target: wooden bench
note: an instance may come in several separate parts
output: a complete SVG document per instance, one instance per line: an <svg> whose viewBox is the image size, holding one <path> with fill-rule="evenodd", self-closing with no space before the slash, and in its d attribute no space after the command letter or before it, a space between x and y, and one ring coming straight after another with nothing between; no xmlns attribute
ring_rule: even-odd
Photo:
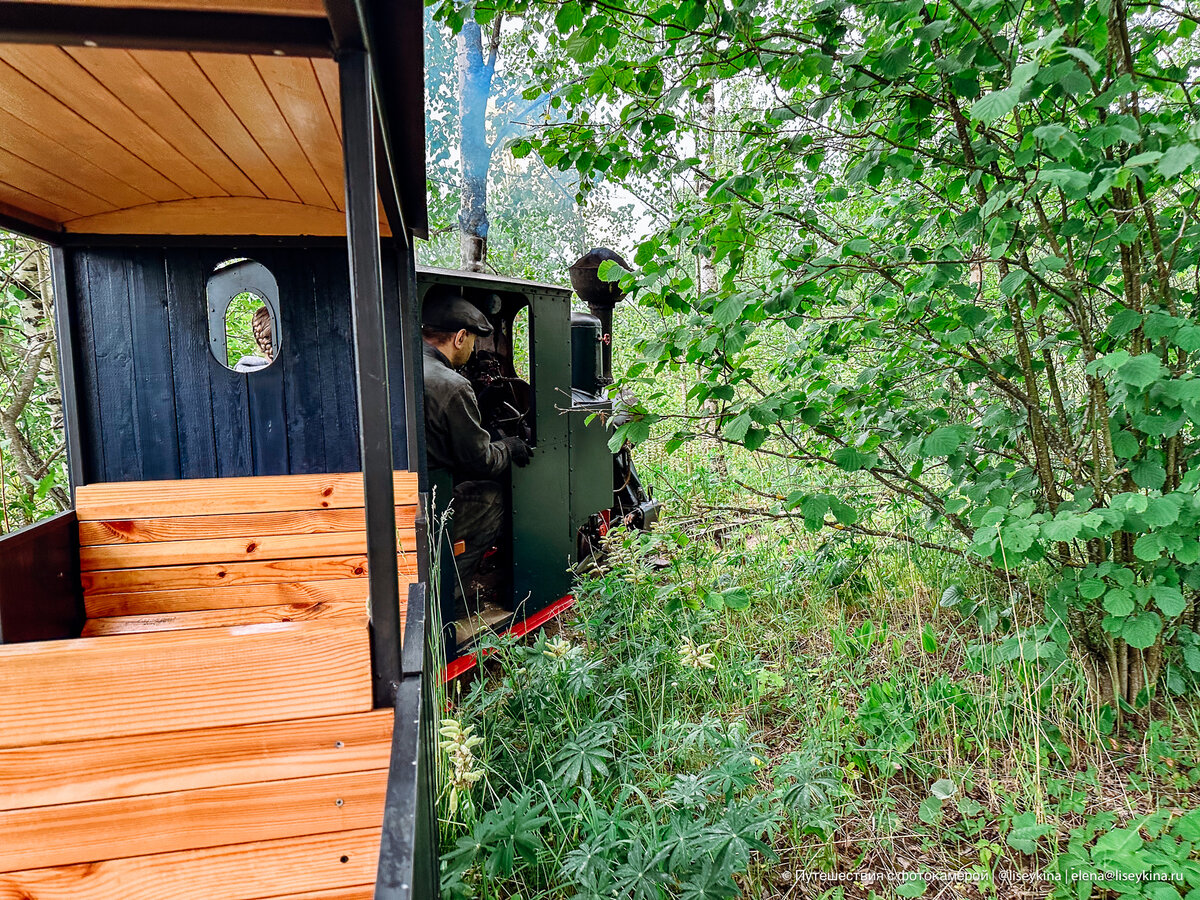
<svg viewBox="0 0 1200 900"><path fill-rule="evenodd" d="M157 900L164 897L277 898L365 900L373 894L394 712L373 709L361 476L354 474L93 485L78 490L81 579L89 619L83 638L0 646L0 900ZM415 476L395 474L402 604L415 573Z"/></svg>
<svg viewBox="0 0 1200 900"><path fill-rule="evenodd" d="M365 615L367 598L366 545L361 477L358 473L83 485L77 491L81 576L87 619L84 636L146 631ZM415 536L416 478L411 473L395 473L402 603L416 570Z"/></svg>

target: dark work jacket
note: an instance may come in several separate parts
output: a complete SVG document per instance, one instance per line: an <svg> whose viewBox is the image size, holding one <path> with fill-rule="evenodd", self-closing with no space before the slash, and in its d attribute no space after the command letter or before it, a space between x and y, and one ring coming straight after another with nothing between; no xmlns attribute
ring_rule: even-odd
<svg viewBox="0 0 1200 900"><path fill-rule="evenodd" d="M469 380L454 370L441 352L427 343L423 343L423 360L427 453L430 466L444 467L452 471L456 482L477 478L494 478L509 469L510 453L504 443L491 441L490 435L482 426L478 403Z"/></svg>

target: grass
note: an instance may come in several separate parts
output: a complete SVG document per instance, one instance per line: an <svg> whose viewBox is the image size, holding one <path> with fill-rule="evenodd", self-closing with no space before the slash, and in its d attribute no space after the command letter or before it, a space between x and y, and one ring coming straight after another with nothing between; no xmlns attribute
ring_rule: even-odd
<svg viewBox="0 0 1200 900"><path fill-rule="evenodd" d="M444 803L444 885L447 896L535 900L572 897L792 898L1106 896L1114 884L1132 896L1196 899L1200 890L1200 761L1196 707L1158 702L1154 718L1115 731L1111 717L1088 706L1083 679L1068 655L1046 640L1033 605L966 570L959 559L901 546L833 541L774 522L729 530L693 516L669 521L651 536L627 535L615 543L608 570L580 581L577 611L557 636L501 645L480 679L451 696L455 720L475 738L452 815ZM1127 872L1127 881L1089 882L1106 870Z"/></svg>

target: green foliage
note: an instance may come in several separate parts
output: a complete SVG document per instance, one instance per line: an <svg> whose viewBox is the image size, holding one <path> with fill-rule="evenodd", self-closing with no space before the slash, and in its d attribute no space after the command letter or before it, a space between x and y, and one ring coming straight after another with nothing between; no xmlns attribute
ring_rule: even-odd
<svg viewBox="0 0 1200 900"><path fill-rule="evenodd" d="M256 342L252 327L252 320L256 310L265 306L264 300L252 293L244 292L233 297L226 310L225 323L227 350L227 366L232 369L243 357L254 356L261 357L263 352Z"/></svg>
<svg viewBox="0 0 1200 900"><path fill-rule="evenodd" d="M846 598L813 562L801 573L787 557L822 540L783 523L713 538L693 524L619 538L611 544L610 567L580 583L578 613L558 637L539 635L529 643L497 642L485 676L453 699L455 717L442 733L471 734L481 779L463 784L468 799L445 813L443 888L447 897L628 897L667 898L777 896L791 884L783 874L885 871L894 880L882 896L936 895L938 872L968 873L988 896L1004 896L1006 874L1040 870L1053 878L1046 886L1075 899L1081 884L1114 886L1101 875L1118 864L1142 873L1176 872L1185 880L1125 882L1132 896L1157 897L1156 886L1172 885L1184 896L1195 883L1196 816L1179 810L1200 782L1194 732L1184 720L1152 723L1144 740L1115 753L1075 741L1098 727L1078 702L1083 677L1038 627L1020 628L1030 609L1008 610L985 636L970 608L993 609L1008 601L979 597L989 582L938 553L914 557L873 545L861 565L861 592ZM1162 809L1151 817L1111 816L1134 796ZM704 599L718 591L741 591L748 604L737 611ZM1115 830L1137 834L1141 844L1103 837ZM1131 733L1107 722L1117 748ZM895 863L919 855L924 862L913 872Z"/></svg>
<svg viewBox="0 0 1200 900"><path fill-rule="evenodd" d="M59 390L48 255L45 248L35 242L0 232L0 533L17 529L66 508L69 504L62 423L62 405Z"/></svg>
<svg viewBox="0 0 1200 900"><path fill-rule="evenodd" d="M932 543L971 555L996 573L1052 572L1046 640L1083 652L1097 698L1121 710L1144 705L1170 669L1174 688L1194 694L1198 682L1182 651L1196 644L1200 582L1200 372L1196 364L1200 237L1194 21L1167 7L1148 17L1122 2L976 3L968 16L955 7L865 0L805 5L753 0L736 4L562 5L550 30L541 89L563 84L563 124L548 126L519 145L580 178L582 191L616 180L642 195L675 197L621 281L662 323L628 371L627 384L643 393L615 440L640 442L664 430L670 449L703 436L784 460L797 486L778 489L776 512L860 534L884 534L893 498L925 507ZM672 414L668 375L694 372L688 408ZM841 473L836 491L810 491L831 469ZM532 16L535 6L511 0L496 8Z"/></svg>
<svg viewBox="0 0 1200 900"><path fill-rule="evenodd" d="M487 751L481 751L491 787L506 786L505 797L471 824L445 857L443 887L449 896L473 896L485 879L512 877L571 887L582 895L660 898L662 889L683 897L737 897L732 875L746 872L752 854L771 854L769 842L779 827L780 813L754 792L765 752L743 725L704 715L695 721L665 718L664 699L699 702L713 690L713 654L696 652L712 644L693 642L701 621L716 615L701 599L712 590L700 590L686 601L699 620L670 616L661 604L651 622L630 604L648 587L611 576L584 591L617 591L616 603L592 604L592 616L581 624L585 641L540 638L531 645L499 644L500 675L494 683L477 682L459 703L475 714ZM821 803L836 786L820 771L798 787L791 779L802 774L794 768L781 772L781 791L794 803ZM637 569L649 547L633 543L622 554ZM721 596L748 593L739 586L726 588Z"/></svg>

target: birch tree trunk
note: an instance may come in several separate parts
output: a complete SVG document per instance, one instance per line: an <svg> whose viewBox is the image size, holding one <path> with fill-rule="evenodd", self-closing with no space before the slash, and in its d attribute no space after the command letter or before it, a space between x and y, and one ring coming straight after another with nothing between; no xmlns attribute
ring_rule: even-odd
<svg viewBox="0 0 1200 900"><path fill-rule="evenodd" d="M491 93L502 27L502 17L498 17L492 31L485 58L482 29L478 23L468 18L456 38L456 67L458 71L460 131L460 170L462 191L458 221L460 236L461 268L466 271L482 271L486 262L488 229L487 202L488 175L494 148L487 138L487 108Z"/></svg>

